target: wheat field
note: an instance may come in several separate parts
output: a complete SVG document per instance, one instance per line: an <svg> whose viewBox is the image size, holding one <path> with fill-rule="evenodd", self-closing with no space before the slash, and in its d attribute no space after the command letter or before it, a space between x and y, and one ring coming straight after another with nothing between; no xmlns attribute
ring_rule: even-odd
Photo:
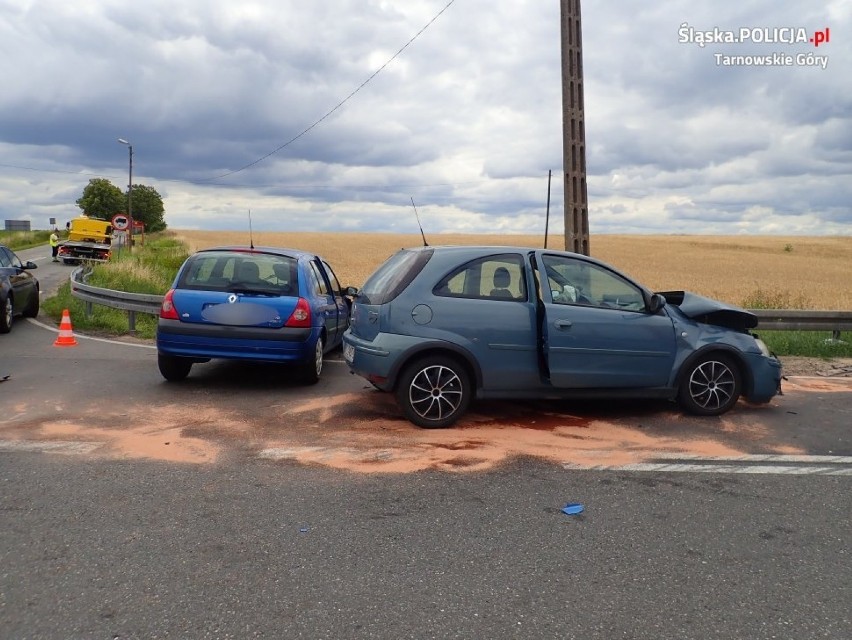
<svg viewBox="0 0 852 640"><path fill-rule="evenodd" d="M748 308L791 308L833 310L852 310L852 237L597 235L590 238L591 255L610 264L653 290L687 290ZM336 272L343 286L360 286L375 268L400 248L422 245L422 238L418 234L267 232L254 234L254 246L290 247L314 252L326 259ZM542 247L543 237L529 235L476 235L442 234L426 238L431 245L488 245ZM249 243L248 232L173 230L174 235L186 242L192 251L213 246ZM549 238L548 248L563 249L563 238Z"/></svg>

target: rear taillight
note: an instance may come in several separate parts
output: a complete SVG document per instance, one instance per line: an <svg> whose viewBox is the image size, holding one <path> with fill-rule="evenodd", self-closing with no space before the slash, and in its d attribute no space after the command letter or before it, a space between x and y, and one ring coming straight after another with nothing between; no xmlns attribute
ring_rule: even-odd
<svg viewBox="0 0 852 640"><path fill-rule="evenodd" d="M160 318L167 319L179 320L178 314L173 302L174 289L170 289L165 295L161 307Z"/></svg>
<svg viewBox="0 0 852 640"><path fill-rule="evenodd" d="M311 327L311 311L308 302L303 298L299 298L295 309L284 325L288 327Z"/></svg>

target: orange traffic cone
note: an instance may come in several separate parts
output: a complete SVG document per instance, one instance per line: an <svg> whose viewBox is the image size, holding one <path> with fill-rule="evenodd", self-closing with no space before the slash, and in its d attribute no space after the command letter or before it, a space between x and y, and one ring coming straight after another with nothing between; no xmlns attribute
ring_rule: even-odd
<svg viewBox="0 0 852 640"><path fill-rule="evenodd" d="M53 346L76 346L77 342L73 334L69 311L66 308L63 312L59 330L59 334Z"/></svg>

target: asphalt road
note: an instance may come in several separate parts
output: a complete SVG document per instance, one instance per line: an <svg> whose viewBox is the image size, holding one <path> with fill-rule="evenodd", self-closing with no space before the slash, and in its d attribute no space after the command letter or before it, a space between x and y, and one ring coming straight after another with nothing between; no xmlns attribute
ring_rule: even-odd
<svg viewBox="0 0 852 640"><path fill-rule="evenodd" d="M852 394L848 381L790 380L785 394L767 407L740 406L722 419L688 418L666 403L479 403L457 430L420 431L404 421L390 400L348 373L334 353L318 386L293 384L284 368L211 364L195 368L185 384L166 384L157 373L155 351L145 344L122 345L78 337L77 347L56 347L52 323L19 322L0 342L0 407L0 638L849 638L850 634L850 483L852 479ZM47 260L36 273L48 290L70 271ZM566 515L561 509L570 502L584 505L582 515Z"/></svg>

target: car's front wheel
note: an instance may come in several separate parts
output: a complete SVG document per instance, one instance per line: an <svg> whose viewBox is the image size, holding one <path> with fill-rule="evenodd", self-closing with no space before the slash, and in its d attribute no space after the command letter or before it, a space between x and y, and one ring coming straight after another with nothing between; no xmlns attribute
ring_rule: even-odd
<svg viewBox="0 0 852 640"><path fill-rule="evenodd" d="M445 428L451 426L466 412L471 400L472 390L468 373L457 360L444 356L432 356L414 362L406 367L401 374L396 391L396 398L406 418L416 425L425 428Z"/></svg>
<svg viewBox="0 0 852 640"><path fill-rule="evenodd" d="M701 358L689 366L682 379L678 396L679 403L685 411L698 415L711 416L723 414L732 408L740 397L742 385L740 369L732 358L723 354L711 354Z"/></svg>
<svg viewBox="0 0 852 640"><path fill-rule="evenodd" d="M13 302L11 296L7 296L4 298L0 298L0 333L10 333L13 322Z"/></svg>
<svg viewBox="0 0 852 640"><path fill-rule="evenodd" d="M177 381L184 380L189 374L193 363L189 359L161 354L158 354L158 366L161 374L167 381Z"/></svg>

